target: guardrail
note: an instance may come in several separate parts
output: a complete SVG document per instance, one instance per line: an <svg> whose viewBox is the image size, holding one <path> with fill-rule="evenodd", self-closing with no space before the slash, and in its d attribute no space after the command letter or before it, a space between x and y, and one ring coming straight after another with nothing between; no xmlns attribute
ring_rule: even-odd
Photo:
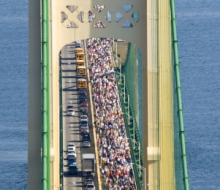
<svg viewBox="0 0 220 190"><path fill-rule="evenodd" d="M60 103L60 140L59 138L60 144L60 184L63 185L63 113L62 98L62 90L63 92L62 85L62 68L61 57L60 55L59 60L60 65L59 80L60 96L59 105Z"/></svg>
<svg viewBox="0 0 220 190"><path fill-rule="evenodd" d="M175 72L176 76L176 89L177 93L178 109L179 117L180 135L181 141L182 157L183 165L184 179L185 190L189 190L189 183L188 179L187 162L186 154L185 139L185 133L183 119L182 100L181 95L180 76L179 67L178 48L178 42L177 37L176 26L175 7L174 0L171 0L171 14L172 32L173 45L174 55Z"/></svg>
<svg viewBox="0 0 220 190"><path fill-rule="evenodd" d="M142 165L142 145L139 134L139 130L137 126L137 121L136 123L133 108L129 99L127 95L125 99L126 88L124 79L121 79L120 73L116 72L115 75L117 82L122 110L124 114L123 115L126 128L127 138L128 136L130 146L132 162L138 165ZM133 166L134 173L137 189L143 189L143 175L137 167L137 165ZM138 142L138 147L137 145Z"/></svg>
<svg viewBox="0 0 220 190"><path fill-rule="evenodd" d="M42 38L42 89L42 190L46 190L50 189L50 108L50 103L49 99L50 97L49 84L50 86L49 80L50 82L49 73L49 47L48 26L48 1L46 0L42 0L42 5L41 9L42 15L42 34L41 32Z"/></svg>

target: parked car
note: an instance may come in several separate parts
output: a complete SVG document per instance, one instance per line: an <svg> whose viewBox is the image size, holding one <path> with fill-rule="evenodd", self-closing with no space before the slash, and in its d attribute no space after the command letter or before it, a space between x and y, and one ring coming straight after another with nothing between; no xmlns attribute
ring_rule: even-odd
<svg viewBox="0 0 220 190"><path fill-rule="evenodd" d="M82 48L82 42L81 41L77 41L75 44L75 48Z"/></svg>
<svg viewBox="0 0 220 190"><path fill-rule="evenodd" d="M67 111L67 115L70 116L74 116L75 114L75 110L73 109L68 109Z"/></svg>
<svg viewBox="0 0 220 190"><path fill-rule="evenodd" d="M73 156L69 156L67 161L68 165L69 166L71 166L74 165L72 166L76 165L76 157Z"/></svg>
<svg viewBox="0 0 220 190"><path fill-rule="evenodd" d="M88 133L83 133L82 136L82 141L90 141L90 134Z"/></svg>
<svg viewBox="0 0 220 190"><path fill-rule="evenodd" d="M81 126L83 125L86 126L84 125L88 126L88 119L81 119L80 122Z"/></svg>
<svg viewBox="0 0 220 190"><path fill-rule="evenodd" d="M79 93L78 97L81 101L81 99L86 99L87 98L87 94L83 93Z"/></svg>
<svg viewBox="0 0 220 190"><path fill-rule="evenodd" d="M76 151L75 150L75 147L67 147L67 153L72 152Z"/></svg>
<svg viewBox="0 0 220 190"><path fill-rule="evenodd" d="M80 107L88 107L89 105L87 101L86 99L86 101L82 101L80 104Z"/></svg>
<svg viewBox="0 0 220 190"><path fill-rule="evenodd" d="M67 146L67 148L72 147L75 152L76 147L74 143L68 143Z"/></svg>
<svg viewBox="0 0 220 190"><path fill-rule="evenodd" d="M80 107L80 111L85 115L86 113L88 116L88 104L86 105L82 105L81 103Z"/></svg>
<svg viewBox="0 0 220 190"><path fill-rule="evenodd" d="M89 141L83 141L82 144L83 147L90 147L91 146Z"/></svg>
<svg viewBox="0 0 220 190"><path fill-rule="evenodd" d="M81 88L83 89L79 89L78 92L79 93L86 93L87 91L88 90Z"/></svg>
<svg viewBox="0 0 220 190"><path fill-rule="evenodd" d="M74 109L74 105L71 103L70 102L67 106L67 110L70 109Z"/></svg>
<svg viewBox="0 0 220 190"><path fill-rule="evenodd" d="M87 179L84 181L84 185L90 184L94 184L94 183L93 179Z"/></svg>
<svg viewBox="0 0 220 190"><path fill-rule="evenodd" d="M81 134L88 133L89 133L89 127L87 126L81 126Z"/></svg>
<svg viewBox="0 0 220 190"><path fill-rule="evenodd" d="M86 186L86 190L95 190L95 185L93 184L87 184Z"/></svg>
<svg viewBox="0 0 220 190"><path fill-rule="evenodd" d="M70 152L67 152L67 158L69 158L71 156L77 157L76 152L74 151Z"/></svg>
<svg viewBox="0 0 220 190"><path fill-rule="evenodd" d="M78 92L79 96L81 94L83 94L87 96L87 92L86 89L79 89Z"/></svg>
<svg viewBox="0 0 220 190"><path fill-rule="evenodd" d="M80 120L82 121L83 120L87 120L88 122L88 116L83 114L80 116Z"/></svg>
<svg viewBox="0 0 220 190"><path fill-rule="evenodd" d="M86 177L86 179L92 179L94 182L94 175L90 174L87 174Z"/></svg>
<svg viewBox="0 0 220 190"><path fill-rule="evenodd" d="M70 165L68 168L68 173L71 174L77 174L78 173L78 169L76 164L72 164L74 165Z"/></svg>

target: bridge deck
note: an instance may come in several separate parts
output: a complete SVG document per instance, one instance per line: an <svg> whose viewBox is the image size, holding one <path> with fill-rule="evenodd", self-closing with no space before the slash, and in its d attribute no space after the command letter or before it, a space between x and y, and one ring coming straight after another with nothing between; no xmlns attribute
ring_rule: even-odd
<svg viewBox="0 0 220 190"><path fill-rule="evenodd" d="M94 141L92 137L91 141L91 148L83 148L81 140L79 116L81 115L79 108L78 96L76 86L76 64L66 64L65 58L68 58L70 63L73 63L74 59L73 60L74 55L73 50L75 44L71 44L64 47L61 53L63 59L62 70L62 84L63 90L62 94L63 118L63 172L64 170L63 177L63 186L65 190L75 189L76 190L80 190L85 189L84 183L85 177L82 177L80 172L76 175L72 174L68 174L68 170L66 156L66 147L68 143L74 143L76 146L76 153L77 155L76 160L77 166L79 171L82 171L82 167L81 160L83 153L94 153ZM75 108L75 116L66 116L66 108L69 102L71 101ZM91 119L89 121L90 130L91 138L92 136ZM95 184L97 188L97 179L95 176ZM89 119L91 116L89 114Z"/></svg>

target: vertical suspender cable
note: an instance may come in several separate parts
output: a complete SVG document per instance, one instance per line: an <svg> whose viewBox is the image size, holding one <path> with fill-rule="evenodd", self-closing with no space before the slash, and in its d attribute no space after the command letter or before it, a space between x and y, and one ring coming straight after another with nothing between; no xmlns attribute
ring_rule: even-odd
<svg viewBox="0 0 220 190"><path fill-rule="evenodd" d="M182 100L181 94L180 77L179 67L178 48L178 44L177 37L176 26L175 9L174 0L171 0L171 13L172 21L171 19L172 25L173 44L174 54L175 71L176 77L177 98L178 104L179 117L180 133L181 143L182 153L183 167L184 177L183 181L184 179L185 190L189 190L188 174L187 167L186 149L185 144L185 135L183 119Z"/></svg>
<svg viewBox="0 0 220 190"><path fill-rule="evenodd" d="M42 128L42 190L49 190L50 188L50 158L50 150L49 125L49 74L49 53L48 48L49 50L48 37L48 1L46 0L42 0L42 52L42 97L42 109L43 115Z"/></svg>
<svg viewBox="0 0 220 190"><path fill-rule="evenodd" d="M48 116L47 114L48 129L47 134L48 132L47 139L47 152L48 156L47 163L47 177L48 175L47 189L50 190L50 181L51 183L50 174L50 68L49 45L49 13L49 5L48 0L44 0L46 4L47 7L46 8L47 26L46 30L47 40L47 62L47 81L48 85L47 94L48 101L47 102Z"/></svg>

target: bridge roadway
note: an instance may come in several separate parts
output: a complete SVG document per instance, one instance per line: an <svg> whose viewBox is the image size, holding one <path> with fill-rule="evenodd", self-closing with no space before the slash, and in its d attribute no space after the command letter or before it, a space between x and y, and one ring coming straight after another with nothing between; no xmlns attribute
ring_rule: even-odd
<svg viewBox="0 0 220 190"><path fill-rule="evenodd" d="M81 159L83 153L95 153L92 127L91 120L91 113L89 113L89 127L91 138L91 148L84 148L81 146L80 123L79 116L81 115L79 106L77 90L76 85L76 66L74 62L75 58L74 49L74 43L64 46L61 52L62 74L62 89L63 87L62 96L63 120L63 189L68 190L74 189L75 190L80 190L87 189L83 185L85 178L86 177L82 177L82 170ZM76 161L78 169L78 175L68 174L67 160L66 151L66 145L71 142L75 144L76 148L76 155L77 153ZM66 108L69 102L71 101L75 108L75 116L66 116ZM95 176L95 183L96 189L98 189L97 178ZM89 102L89 97L87 97L87 98ZM97 176L97 172L96 175Z"/></svg>

